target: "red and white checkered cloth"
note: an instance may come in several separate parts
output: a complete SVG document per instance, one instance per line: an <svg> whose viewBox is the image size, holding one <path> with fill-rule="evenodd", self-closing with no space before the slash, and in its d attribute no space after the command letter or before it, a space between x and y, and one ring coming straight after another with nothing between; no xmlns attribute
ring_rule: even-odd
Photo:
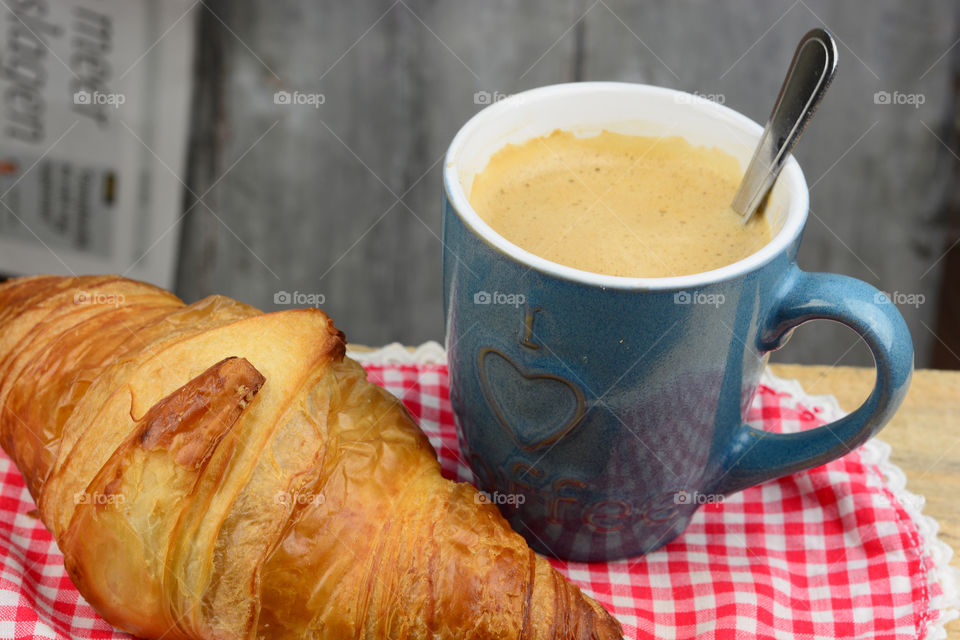
<svg viewBox="0 0 960 640"><path fill-rule="evenodd" d="M886 485L879 469L856 451L828 465L755 487L702 509L684 534L660 550L632 560L592 564L552 561L555 566L621 620L628 638L850 638L877 639L924 638L938 616L934 600L941 594L939 584L928 575L934 568L917 525ZM0 638L129 638L103 622L72 586L53 538L32 514L35 507L17 470L3 453L0 457ZM470 473L460 458L447 389L447 367L434 364L367 364L371 379L400 397L419 422L439 454L446 477L469 481ZM761 386L750 414L751 423L772 431L790 431L821 425L823 408L802 405L791 394L770 384Z"/></svg>

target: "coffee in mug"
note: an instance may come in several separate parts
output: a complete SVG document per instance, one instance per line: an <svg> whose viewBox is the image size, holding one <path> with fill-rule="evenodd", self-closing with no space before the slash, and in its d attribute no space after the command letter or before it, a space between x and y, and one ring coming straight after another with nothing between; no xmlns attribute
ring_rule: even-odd
<svg viewBox="0 0 960 640"><path fill-rule="evenodd" d="M588 137L558 130L517 144L508 144L494 155L472 184L469 203L498 234L537 256L584 271L624 277L667 277L705 272L739 261L760 249L770 241L770 227L762 215L756 215L745 225L730 205L743 175L737 157L717 147L695 146L680 136L638 136L605 131Z"/></svg>

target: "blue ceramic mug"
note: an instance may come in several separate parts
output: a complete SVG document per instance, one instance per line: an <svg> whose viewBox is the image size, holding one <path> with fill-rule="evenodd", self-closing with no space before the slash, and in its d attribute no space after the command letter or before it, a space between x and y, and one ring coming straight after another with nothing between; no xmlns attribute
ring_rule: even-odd
<svg viewBox="0 0 960 640"><path fill-rule="evenodd" d="M479 485L536 551L563 558L588 561L622 558L654 550L682 533L701 502L840 457L873 436L890 418L905 396L912 372L913 348L908 329L895 307L874 287L847 276L800 271L795 261L808 211L808 191L800 166L791 157L773 189L765 211L773 239L758 252L738 262L705 273L663 278L614 277L582 271L538 257L502 238L480 218L467 201L472 180L498 148L562 129L586 135L603 129L640 135L682 135L694 144L720 147L737 157L744 168L761 133L759 125L735 111L693 95L659 87L619 83L576 83L544 87L512 96L479 112L456 135L446 157L444 176L444 299L451 393L461 447ZM862 406L841 420L798 434L773 434L746 425L743 420L770 352L785 343L794 327L813 319L830 319L847 325L865 339L876 361L876 385Z"/></svg>

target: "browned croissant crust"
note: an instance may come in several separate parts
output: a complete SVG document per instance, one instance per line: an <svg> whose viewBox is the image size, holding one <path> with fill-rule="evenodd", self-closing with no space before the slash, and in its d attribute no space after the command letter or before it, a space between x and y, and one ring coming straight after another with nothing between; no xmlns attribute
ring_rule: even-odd
<svg viewBox="0 0 960 640"><path fill-rule="evenodd" d="M177 639L304 638L621 639L619 623L532 552L493 506L478 499L474 487L442 479L435 452L398 400L367 380L361 366L344 356L345 338L322 311L311 309L266 313L217 295L187 306L167 291L115 276L66 278L45 276L12 280L0 286L0 443L23 473L43 521L56 537L75 586L107 621L140 637Z"/></svg>

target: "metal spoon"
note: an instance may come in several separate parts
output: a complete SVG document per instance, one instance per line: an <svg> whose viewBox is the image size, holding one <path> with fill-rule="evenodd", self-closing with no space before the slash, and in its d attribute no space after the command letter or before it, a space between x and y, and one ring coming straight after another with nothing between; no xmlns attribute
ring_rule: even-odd
<svg viewBox="0 0 960 640"><path fill-rule="evenodd" d="M732 209L742 216L744 225L757 209L770 189L821 100L833 78L837 67L837 47L831 35L825 29L817 28L808 32L799 43L762 136L732 203Z"/></svg>

